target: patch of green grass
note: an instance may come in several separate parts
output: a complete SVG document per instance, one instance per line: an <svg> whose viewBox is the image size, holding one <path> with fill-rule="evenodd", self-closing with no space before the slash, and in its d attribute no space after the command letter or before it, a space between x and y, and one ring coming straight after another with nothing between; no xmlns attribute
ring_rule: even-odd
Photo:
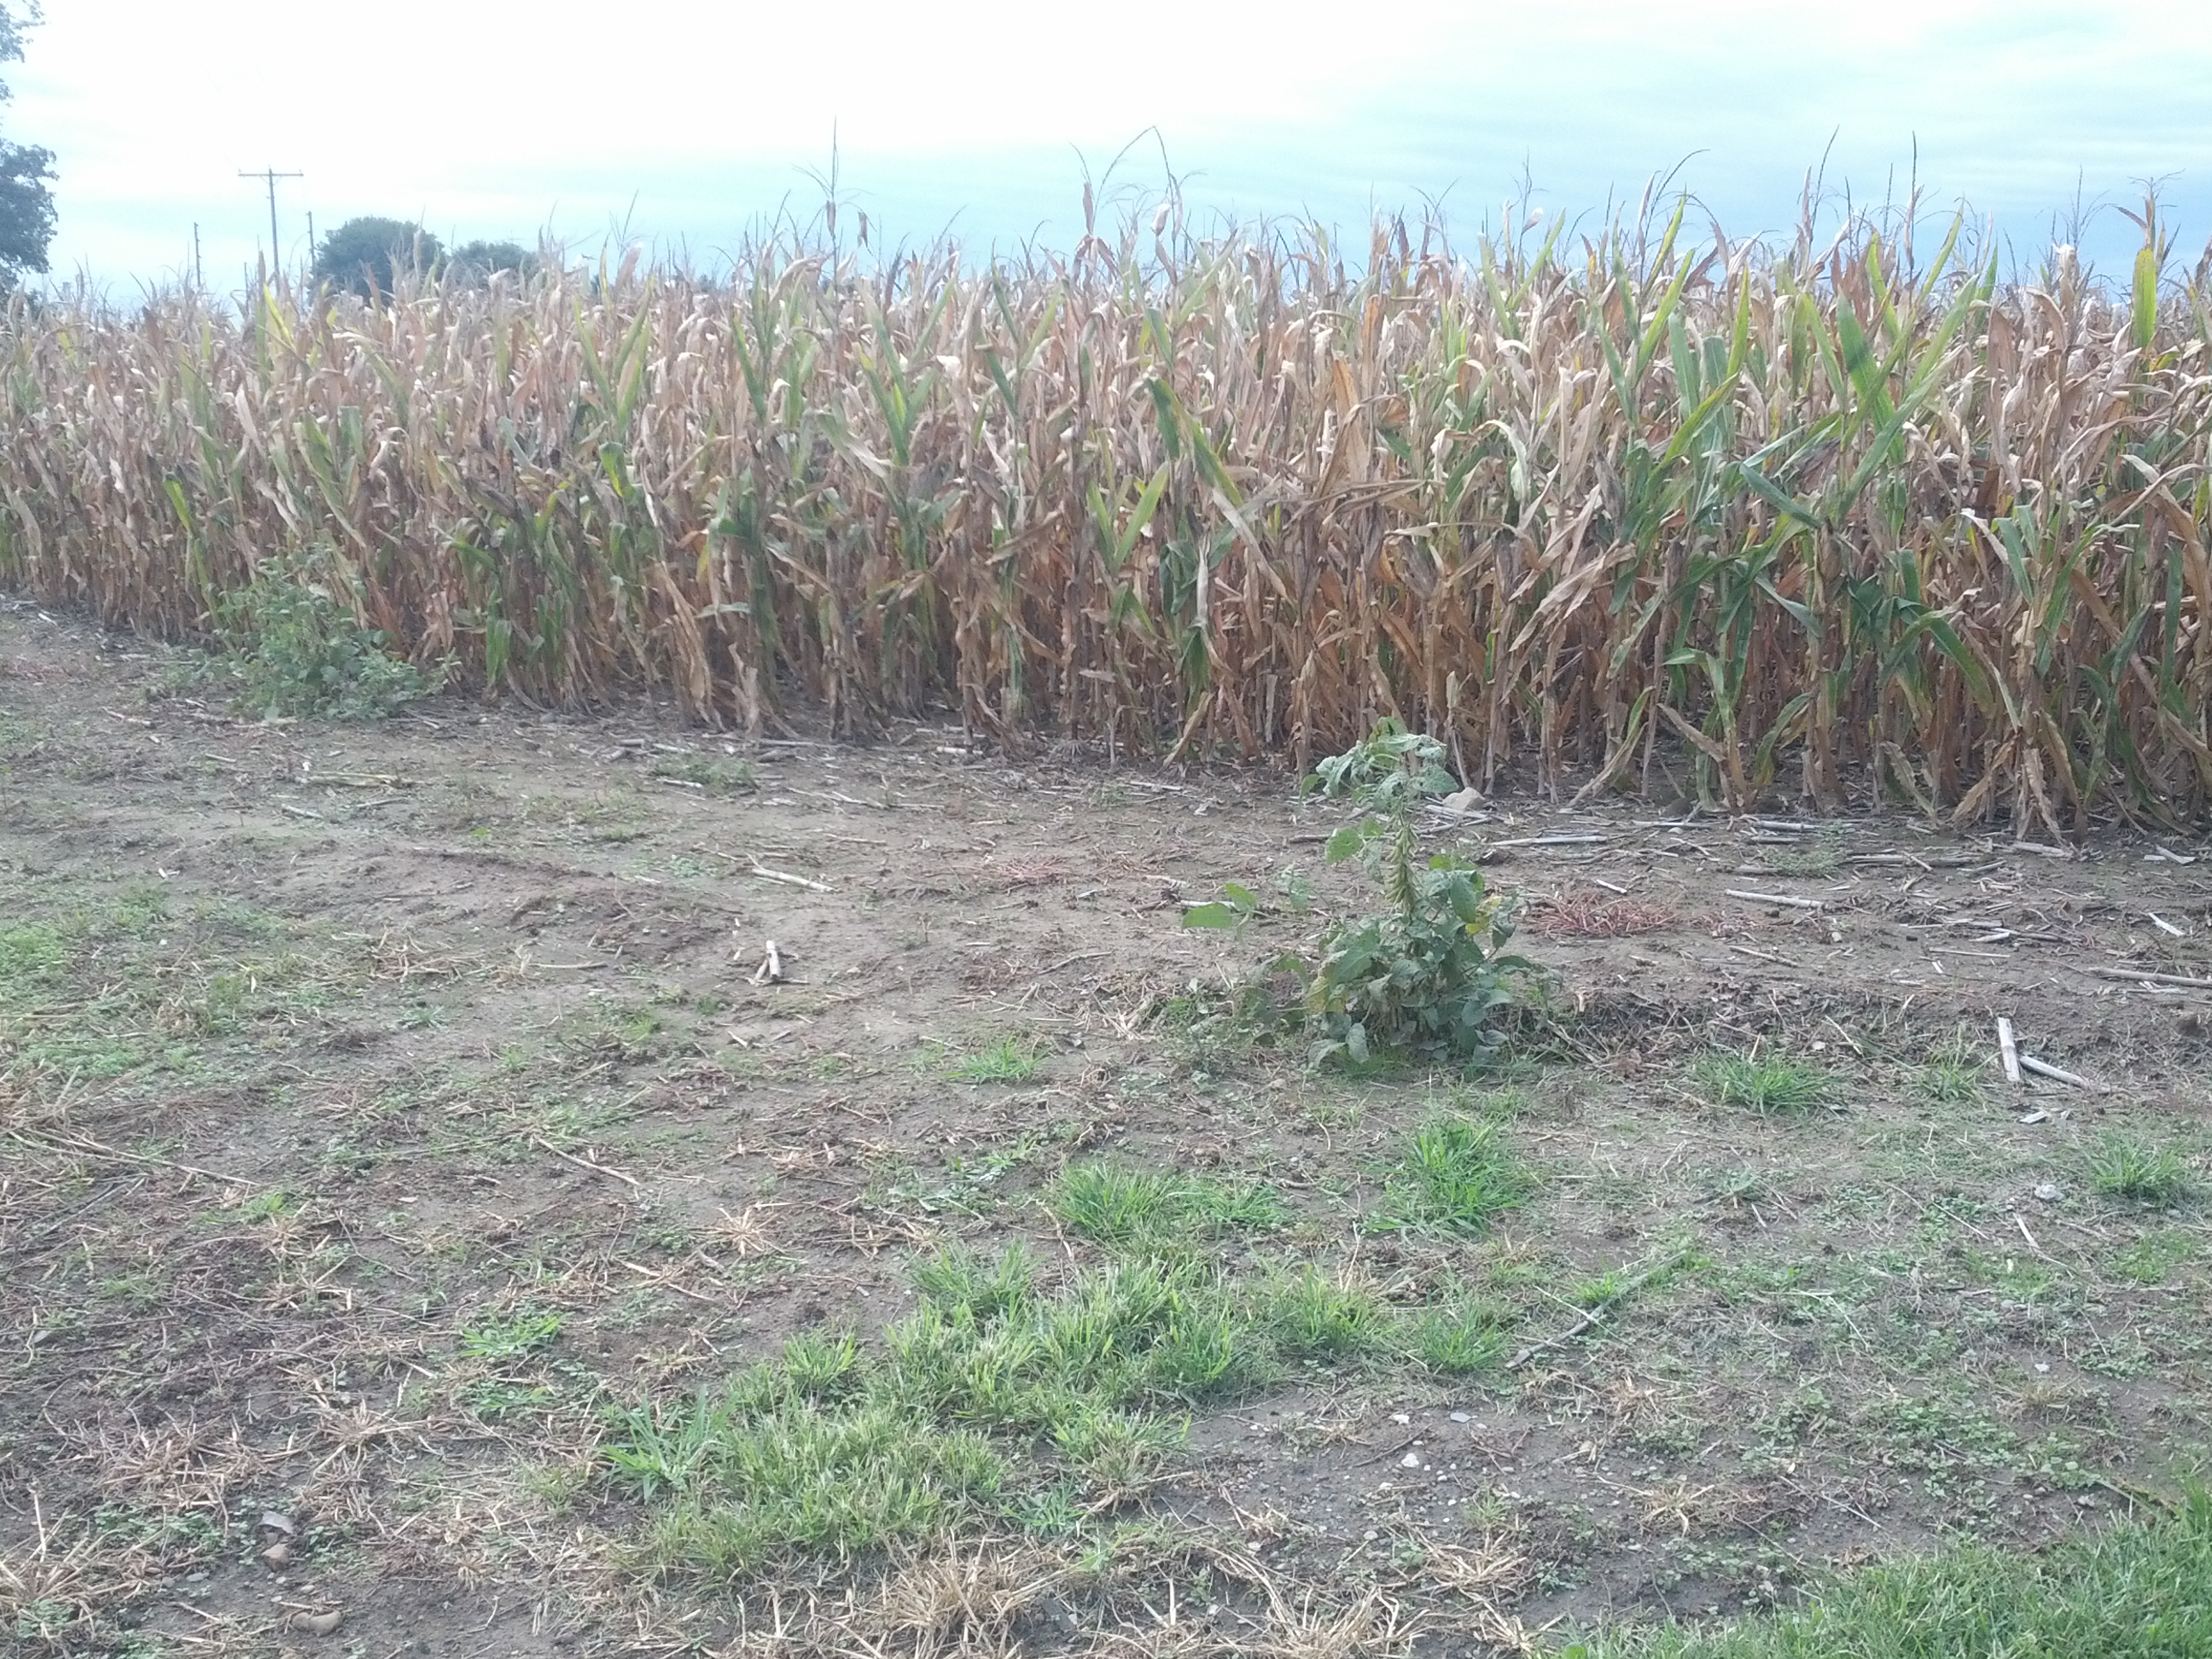
<svg viewBox="0 0 2212 1659"><path fill-rule="evenodd" d="M2087 1156L2087 1168L2091 1186L2100 1195L2114 1200L2148 1206L2170 1206L2191 1195L2196 1183L2186 1164L2171 1147L2153 1147L2122 1132L2112 1131L2103 1135Z"/></svg>
<svg viewBox="0 0 2212 1659"><path fill-rule="evenodd" d="M1103 1160L1069 1165L1060 1173L1048 1195L1048 1203L1062 1221L1096 1241L1110 1243L1128 1242L1164 1227L1174 1200L1174 1182L1168 1175L1134 1170Z"/></svg>
<svg viewBox="0 0 2212 1659"><path fill-rule="evenodd" d="M911 1274L916 1287L927 1301L948 1312L983 1324L1027 1308L1038 1273L1037 1263L1018 1241L989 1259L963 1244L957 1244L915 1265Z"/></svg>
<svg viewBox="0 0 2212 1659"><path fill-rule="evenodd" d="M2154 1285L2165 1283L2179 1267L2201 1255L2202 1247L2195 1236L2179 1228L2165 1228L2143 1235L2118 1253L2113 1263L2119 1274L2140 1283Z"/></svg>
<svg viewBox="0 0 2212 1659"><path fill-rule="evenodd" d="M1206 1176L1185 1177L1180 1184L1186 1212L1200 1229L1216 1237L1233 1232L1265 1233L1279 1231L1288 1225L1293 1218L1273 1186L1262 1182L1220 1182Z"/></svg>
<svg viewBox="0 0 2212 1659"><path fill-rule="evenodd" d="M791 1396L754 1406L741 1392L658 1418L636 1414L623 1425L627 1439L609 1451L620 1469L649 1488L671 1488L675 1500L648 1522L643 1552L656 1567L687 1567L719 1577L754 1571L794 1553L838 1558L933 1536L997 1492L1005 1474L1002 1461L981 1433L919 1420L889 1401L835 1407Z"/></svg>
<svg viewBox="0 0 2212 1659"><path fill-rule="evenodd" d="M1634 1275L1626 1269L1616 1268L1604 1271L1578 1281L1566 1290L1565 1299L1575 1307L1588 1310L1606 1306L1620 1299L1636 1288Z"/></svg>
<svg viewBox="0 0 2212 1659"><path fill-rule="evenodd" d="M1972 1108L1985 1104L1988 1096L1984 1080L1988 1062L1975 1050L1963 1029L1931 1052L1915 1079L1915 1090L1921 1098L1935 1105Z"/></svg>
<svg viewBox="0 0 2212 1659"><path fill-rule="evenodd" d="M1041 1068L1042 1061L1031 1040L1008 1036L998 1038L984 1048L961 1057L948 1068L947 1075L954 1080L975 1084L1012 1084L1030 1081Z"/></svg>
<svg viewBox="0 0 2212 1659"><path fill-rule="evenodd" d="M792 1392L800 1398L817 1402L835 1400L848 1395L858 1379L860 1351L857 1340L849 1332L832 1330L804 1332L787 1340L782 1352L782 1373Z"/></svg>
<svg viewBox="0 0 2212 1659"><path fill-rule="evenodd" d="M1009 1519L1024 1532L1042 1539L1065 1538L1082 1532L1088 1519L1088 1506L1079 1483L1064 1480L1053 1481L1015 1497L1007 1507Z"/></svg>
<svg viewBox="0 0 2212 1659"><path fill-rule="evenodd" d="M1465 1238L1486 1233L1497 1214L1521 1204L1534 1183L1528 1170L1505 1144L1501 1127L1496 1120L1452 1113L1433 1116L1412 1137L1397 1167L1387 1176L1385 1205L1366 1224L1372 1229L1424 1231Z"/></svg>
<svg viewBox="0 0 2212 1659"><path fill-rule="evenodd" d="M108 1542L152 1555L171 1568L210 1559L219 1553L222 1541L221 1530L210 1516L196 1511L171 1512L115 1504L102 1504L90 1517L90 1528L94 1535Z"/></svg>
<svg viewBox="0 0 2212 1659"><path fill-rule="evenodd" d="M1952 1471L1997 1468L2009 1462L2019 1443L2014 1432L1985 1412L1964 1401L1932 1395L1894 1401L1878 1411L1867 1426L1880 1448L1882 1460L1893 1467L1938 1474Z"/></svg>
<svg viewBox="0 0 2212 1659"><path fill-rule="evenodd" d="M632 1065L645 1064L665 1057L673 1046L668 1018L647 1004L597 1007L586 1010L562 1021L558 1039L563 1047L591 1058ZM422 1006L426 1023L443 1018L426 1004Z"/></svg>
<svg viewBox="0 0 2212 1659"><path fill-rule="evenodd" d="M1120 1256L1047 1286L1042 1264L1018 1243L992 1255L957 1244L911 1266L921 1304L868 1343L843 1330L811 1330L714 1391L617 1410L602 1456L617 1478L647 1505L641 1554L654 1569L726 1576L915 1544L967 1527L1012 1524L1043 1537L1086 1530L1103 1510L1137 1496L1184 1445L1191 1410L1277 1385L1291 1368L1324 1371L1357 1364L1417 1364L1439 1375L1468 1375L1497 1364L1506 1337L1500 1316L1451 1285L1425 1308L1401 1314L1366 1285L1310 1261L1257 1262L1242 1274L1190 1250ZM1143 1176L1098 1164L1073 1166L1074 1187L1096 1224L1131 1237L1166 1225L1194 1230L1272 1210L1235 1188L1184 1175Z"/></svg>
<svg viewBox="0 0 2212 1659"><path fill-rule="evenodd" d="M557 1314L526 1310L462 1330L459 1345L462 1355L491 1365L507 1365L534 1357L554 1344L563 1325Z"/></svg>
<svg viewBox="0 0 2212 1659"><path fill-rule="evenodd" d="M127 933L143 933L167 922L173 918L167 894L152 882L138 881L127 884L108 909L107 924L116 931Z"/></svg>
<svg viewBox="0 0 2212 1659"><path fill-rule="evenodd" d="M458 1391L459 1401L479 1419L495 1421L549 1407L559 1398L560 1390L551 1386L539 1362L558 1337L563 1324L557 1314L525 1308L463 1329L457 1346L462 1358L481 1370L481 1374L469 1376Z"/></svg>
<svg viewBox="0 0 2212 1659"><path fill-rule="evenodd" d="M1463 1376L1493 1370L1504 1360L1507 1338L1497 1310L1479 1304L1443 1306L1431 1309L1414 1317L1408 1334L1407 1352L1431 1370L1446 1376Z"/></svg>
<svg viewBox="0 0 2212 1659"><path fill-rule="evenodd" d="M1004 1179L1034 1157L1042 1141L1033 1134L1024 1134L1013 1146L994 1147L971 1156L947 1156L941 1174L928 1173L895 1159L878 1166L871 1184L868 1200L875 1207L892 1209L912 1206L932 1216L945 1211L977 1218L1002 1208Z"/></svg>
<svg viewBox="0 0 2212 1659"><path fill-rule="evenodd" d="M225 1223L248 1224L280 1218L296 1211L300 1203L294 1194L283 1189L274 1189L242 1200L217 1212L217 1218Z"/></svg>
<svg viewBox="0 0 2212 1659"><path fill-rule="evenodd" d="M1707 1057L1693 1068L1692 1078L1709 1100L1717 1105L1747 1109L1764 1115L1802 1113L1829 1103L1835 1081L1826 1070L1783 1055L1759 1056L1725 1053Z"/></svg>
<svg viewBox="0 0 2212 1659"><path fill-rule="evenodd" d="M1047 1192L1047 1204L1065 1224L1097 1242L1108 1244L1156 1243L1198 1234L1217 1237L1232 1231L1264 1232L1280 1229L1290 1216L1275 1190L1263 1183L1232 1183L1175 1172L1157 1173L1135 1170L1105 1160L1093 1160L1066 1166Z"/></svg>
<svg viewBox="0 0 2212 1659"><path fill-rule="evenodd" d="M547 1383L501 1376L477 1379L463 1386L457 1396L462 1406L480 1419L494 1422L552 1405L558 1397L556 1390Z"/></svg>
<svg viewBox="0 0 2212 1659"><path fill-rule="evenodd" d="M1385 1331L1385 1315L1378 1300L1365 1288L1342 1284L1310 1264L1299 1271L1280 1275L1261 1291L1266 1329L1279 1350L1287 1358L1311 1360L1342 1360L1358 1357L1377 1346Z"/></svg>
<svg viewBox="0 0 2212 1659"><path fill-rule="evenodd" d="M1978 1546L1867 1570L1821 1584L1796 1609L1703 1629L1625 1631L1568 1645L1561 1659L2179 1659L2212 1650L2212 1498L2197 1490L2172 1515L2124 1522L2076 1538L2038 1558Z"/></svg>
<svg viewBox="0 0 2212 1659"><path fill-rule="evenodd" d="M1146 1413L1086 1404L1055 1425L1052 1434L1056 1449L1070 1467L1092 1486L1114 1492L1134 1486L1154 1471L1166 1456L1182 1445L1188 1434L1188 1419L1174 1420Z"/></svg>
<svg viewBox="0 0 2212 1659"><path fill-rule="evenodd" d="M116 1302L141 1313L160 1306L173 1294L173 1286L167 1279L147 1268L139 1268L100 1280L94 1288L103 1299Z"/></svg>
<svg viewBox="0 0 2212 1659"><path fill-rule="evenodd" d="M958 1249L915 1265L922 1305L868 1346L840 1331L793 1337L778 1358L741 1373L719 1392L618 1412L605 1454L617 1478L653 1506L643 1547L656 1565L716 1573L749 1571L796 1555L847 1555L997 1517L1049 1533L1139 1487L1182 1444L1191 1406L1246 1395L1276 1378L1285 1360L1342 1361L1405 1346L1378 1299L1312 1269L1278 1270L1250 1286L1189 1259L1119 1261L1077 1275L1054 1293L1039 1289L1037 1266L1018 1247L991 1258ZM1448 1361L1474 1358L1474 1333L1452 1344L1440 1329L1427 1338Z"/></svg>
<svg viewBox="0 0 2212 1659"><path fill-rule="evenodd" d="M12 995L52 987L60 982L70 960L72 945L69 935L60 927L48 922L0 927L0 984Z"/></svg>
<svg viewBox="0 0 2212 1659"><path fill-rule="evenodd" d="M267 939L242 939L234 913L253 915L241 907L205 902L173 911L167 894L149 884L135 883L96 897L54 881L22 884L0 880L0 1066L20 1063L29 1074L106 1080L155 1067L185 1073L209 1063L210 1046L291 1042L303 1024L300 1016L327 998L334 988L314 977L312 964L286 953L240 955Z"/></svg>

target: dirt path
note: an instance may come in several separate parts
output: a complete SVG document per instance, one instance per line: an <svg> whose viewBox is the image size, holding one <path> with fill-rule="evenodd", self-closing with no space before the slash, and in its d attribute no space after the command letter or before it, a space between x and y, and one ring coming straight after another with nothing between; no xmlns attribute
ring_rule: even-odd
<svg viewBox="0 0 2212 1659"><path fill-rule="evenodd" d="M725 743L644 706L588 719L441 702L374 727L248 725L163 690L168 659L19 607L0 614L0 1609L33 1651L514 1654L726 1650L783 1607L809 1637L1051 1650L1139 1638L1156 1650L1454 1649L1613 1611L1730 1609L1783 1595L1806 1571L1971 1533L2025 1544L2160 1490L2208 1458L2206 1128L2206 994L2141 975L2212 980L2212 855L2117 833L2078 859L1929 832L1899 814L1817 826L1504 800L1430 827L1528 904L1522 945L1551 970L1552 1018L1498 1085L1309 1073L1300 1049L1232 1015L1253 966L1372 898L1319 844L1344 813L1271 773L1127 774L1074 752L1007 759L927 726L874 749ZM1156 1170L1267 1194L1272 1220L1189 1250L1241 1285L1309 1272L1388 1322L1478 1297L1496 1350L1460 1372L1376 1338L1302 1350L1278 1331L1264 1380L1195 1398L1187 1439L1125 1480L1053 1483L1009 1452L1016 1503L892 1553L715 1574L658 1525L669 1500L610 1464L647 1403L670 1412L798 1334L854 1330L866 1349L916 1305L915 1262L1022 1240L1055 1286L1114 1257L1070 1205L1067 1168ZM1479 1233L1387 1225L1421 1125L1455 1113L1498 1127L1526 1188ZM1803 1110L1728 1105L1726 1060L1798 1066L1818 1098ZM2098 1085L2008 1084L1988 1065L2001 1013L2030 1055ZM1182 909L1238 880L1267 901L1239 933L1185 930Z"/></svg>

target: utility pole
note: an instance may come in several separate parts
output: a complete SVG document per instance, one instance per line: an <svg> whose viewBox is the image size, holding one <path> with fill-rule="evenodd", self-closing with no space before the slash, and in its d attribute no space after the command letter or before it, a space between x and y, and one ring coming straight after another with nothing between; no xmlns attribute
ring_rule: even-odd
<svg viewBox="0 0 2212 1659"><path fill-rule="evenodd" d="M195 280L194 285L196 291L204 291L204 286L201 246L200 226L196 221L193 226L194 264Z"/></svg>
<svg viewBox="0 0 2212 1659"><path fill-rule="evenodd" d="M308 265L311 271L316 257L316 240L313 214L310 210L307 215L308 232Z"/></svg>
<svg viewBox="0 0 2212 1659"><path fill-rule="evenodd" d="M281 272L276 199L276 185L278 179L294 179L304 177L301 172L281 172L270 167L256 172L240 171L239 176L243 179L264 179L267 188L271 235L270 267L272 273Z"/></svg>

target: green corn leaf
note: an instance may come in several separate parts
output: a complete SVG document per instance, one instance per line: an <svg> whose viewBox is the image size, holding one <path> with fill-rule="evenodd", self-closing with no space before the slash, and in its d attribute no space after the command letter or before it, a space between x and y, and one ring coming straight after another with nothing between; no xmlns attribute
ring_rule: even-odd
<svg viewBox="0 0 2212 1659"><path fill-rule="evenodd" d="M1765 475L1754 463L1747 461L1736 464L1735 473L1746 485L1778 511L1808 526L1818 527L1820 520Z"/></svg>
<svg viewBox="0 0 2212 1659"><path fill-rule="evenodd" d="M1836 309L1836 325L1843 369L1850 381L1863 417L1870 422L1886 423L1894 413L1881 366L1850 302L1839 298Z"/></svg>
<svg viewBox="0 0 2212 1659"><path fill-rule="evenodd" d="M1669 319L1668 327L1668 347L1677 384L1678 404L1686 420L1692 410L1703 400L1698 363L1683 320L1679 313Z"/></svg>
<svg viewBox="0 0 2212 1659"><path fill-rule="evenodd" d="M2138 352L2148 351L2154 338L2158 313L2159 262L2156 247L2148 241L2138 252L2135 260L2130 334L2131 343Z"/></svg>
<svg viewBox="0 0 2212 1659"><path fill-rule="evenodd" d="M1146 380L1146 389L1153 404L1158 428L1170 462L1180 459L1182 447L1183 426L1181 412L1172 390L1163 377L1152 376Z"/></svg>

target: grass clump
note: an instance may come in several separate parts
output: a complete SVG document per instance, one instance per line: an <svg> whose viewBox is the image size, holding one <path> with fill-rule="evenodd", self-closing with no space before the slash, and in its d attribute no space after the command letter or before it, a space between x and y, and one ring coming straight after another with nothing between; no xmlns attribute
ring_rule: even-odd
<svg viewBox="0 0 2212 1659"><path fill-rule="evenodd" d="M1170 1216L1174 1195L1173 1180L1170 1176L1132 1170L1102 1160L1067 1166L1055 1181L1047 1200L1060 1220L1096 1241L1107 1243L1126 1243L1163 1229Z"/></svg>
<svg viewBox="0 0 2212 1659"><path fill-rule="evenodd" d="M930 1304L984 1323L1024 1310L1029 1304L1038 1271L1037 1264L1018 1241L989 1259L963 1244L957 1244L915 1265L911 1274L918 1291Z"/></svg>
<svg viewBox="0 0 2212 1659"><path fill-rule="evenodd" d="M1787 846L1775 845L1762 847L1759 854L1760 866L1778 874L1808 877L1831 875L1840 867L1845 848L1846 826L1829 822L1819 826L1810 842L1801 841Z"/></svg>
<svg viewBox="0 0 2212 1659"><path fill-rule="evenodd" d="M2038 1559L1976 1546L1838 1577L1812 1593L1799 1608L1708 1628L1620 1632L1567 1646L1561 1659L2172 1659L2212 1652L2212 1498L2198 1489L2169 1516L2120 1523L2070 1541Z"/></svg>
<svg viewBox="0 0 2212 1659"><path fill-rule="evenodd" d="M946 1073L953 1080L977 1084L1011 1084L1028 1081L1035 1077L1042 1065L1033 1042L1010 1036L998 1038L984 1048L957 1060Z"/></svg>
<svg viewBox="0 0 2212 1659"><path fill-rule="evenodd" d="M1384 1206L1367 1224L1376 1230L1423 1231L1466 1238L1487 1232L1496 1215L1522 1202L1534 1183L1527 1170L1504 1143L1501 1126L1494 1120L1450 1112L1432 1116L1413 1135L1397 1167L1388 1176Z"/></svg>
<svg viewBox="0 0 2212 1659"><path fill-rule="evenodd" d="M1233 1232L1262 1232L1277 1231L1288 1223L1290 1214L1273 1188L1263 1183L1233 1183L1176 1172L1139 1171L1106 1160L1093 1160L1066 1166L1047 1192L1047 1204L1063 1223L1097 1242L1109 1245L1162 1243L1194 1237L1220 1237Z"/></svg>
<svg viewBox="0 0 2212 1659"><path fill-rule="evenodd" d="M1435 1307L1418 1316L1411 1325L1407 1352L1432 1371L1447 1376L1463 1376L1494 1370L1505 1358L1507 1338L1497 1310L1479 1305Z"/></svg>
<svg viewBox="0 0 2212 1659"><path fill-rule="evenodd" d="M1960 1030L1930 1054L1915 1078L1916 1093L1930 1104L1956 1107L1979 1107L1988 1099L1984 1079L1987 1063L1974 1050L1965 1031Z"/></svg>
<svg viewBox="0 0 2212 1659"><path fill-rule="evenodd" d="M524 1310L505 1318L495 1319L462 1331L459 1341L460 1352L469 1358L495 1365L516 1363L542 1352L554 1343L562 1328L562 1321L554 1313Z"/></svg>
<svg viewBox="0 0 2212 1659"><path fill-rule="evenodd" d="M2088 1155L2087 1166L2091 1186L2100 1195L2110 1200L2146 1206L2171 1206L2192 1195L2196 1182L2181 1158L2169 1147L2153 1147L2117 1130L2102 1136Z"/></svg>
<svg viewBox="0 0 2212 1659"><path fill-rule="evenodd" d="M1117 1409L1092 1407L1073 1413L1054 1428L1054 1446L1071 1468L1091 1485L1111 1492L1132 1488L1154 1472L1166 1456L1182 1445L1188 1433L1188 1423Z"/></svg>
<svg viewBox="0 0 2212 1659"><path fill-rule="evenodd" d="M1278 1277L1261 1291L1266 1330L1279 1351L1288 1358L1336 1362L1358 1357L1378 1346L1384 1334L1385 1316L1382 1305L1370 1291L1331 1279L1313 1265Z"/></svg>
<svg viewBox="0 0 2212 1659"><path fill-rule="evenodd" d="M1696 1066L1692 1077L1712 1104L1746 1109L1765 1115L1802 1113L1828 1103L1834 1086L1832 1075L1821 1068L1785 1056L1723 1054L1708 1057Z"/></svg>

